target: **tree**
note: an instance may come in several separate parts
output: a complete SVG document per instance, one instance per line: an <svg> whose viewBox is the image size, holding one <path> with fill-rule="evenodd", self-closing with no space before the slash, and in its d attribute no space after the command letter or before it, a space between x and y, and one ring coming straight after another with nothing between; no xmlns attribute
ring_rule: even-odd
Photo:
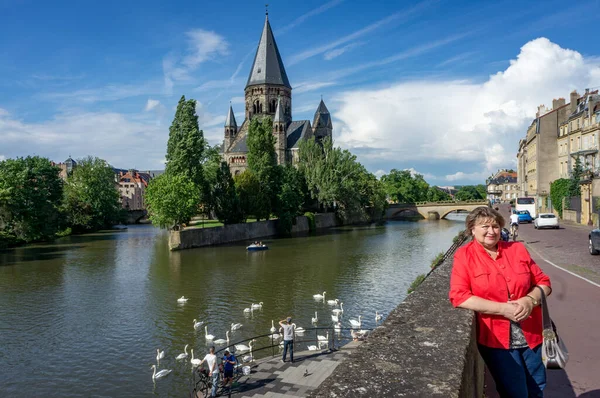
<svg viewBox="0 0 600 398"><path fill-rule="evenodd" d="M216 204L214 194L214 187L217 182L217 175L221 166L222 159L219 146L215 145L214 147L209 147L206 151L203 166L204 179L202 189L202 201L204 209L204 213L210 214L214 211Z"/></svg>
<svg viewBox="0 0 600 398"><path fill-rule="evenodd" d="M400 203L413 203L428 200L429 185L424 179L422 175L417 173L413 174L411 170L402 170L392 169L390 173L381 177L381 181L384 187L386 193L391 200Z"/></svg>
<svg viewBox="0 0 600 398"><path fill-rule="evenodd" d="M569 196L569 193L571 185L571 180L569 179L562 178L554 181L550 184L550 197L552 202L552 206L558 213L562 219L562 209L563 199Z"/></svg>
<svg viewBox="0 0 600 398"><path fill-rule="evenodd" d="M249 170L245 170L244 172L234 177L235 187L239 197L240 206L245 221L249 215L254 215L258 212L260 212L259 206L256 206L261 202L260 184L255 175Z"/></svg>
<svg viewBox="0 0 600 398"><path fill-rule="evenodd" d="M427 192L427 201L432 202L436 202L443 201L452 200L452 197L446 192L440 189L439 187L435 186L430 186Z"/></svg>
<svg viewBox="0 0 600 398"><path fill-rule="evenodd" d="M260 199L255 209L255 215L257 219L268 219L275 208L280 184L280 170L277 164L277 159L274 147L275 143L275 139L272 133L272 120L268 117L260 121L256 118L252 119L248 130L248 134L246 142L248 147L247 161L249 170L255 175L259 183L259 193Z"/></svg>
<svg viewBox="0 0 600 398"><path fill-rule="evenodd" d="M484 200L487 194L482 194L481 190L476 186L470 185L466 185L468 186L463 186L459 188L455 195L455 199L460 201L473 200Z"/></svg>
<svg viewBox="0 0 600 398"><path fill-rule="evenodd" d="M120 203L120 195L115 184L115 171L105 160L89 156L79 160L77 166L73 171L72 175L67 178L64 191L64 204L63 209L70 227L77 232L83 232L96 230L114 225L122 219L122 209Z"/></svg>
<svg viewBox="0 0 600 398"><path fill-rule="evenodd" d="M0 234L8 239L28 242L46 239L53 237L60 227L60 219L59 208L63 192L63 184L59 176L59 168L52 165L49 159L36 156L23 158L11 159L0 161Z"/></svg>
<svg viewBox="0 0 600 398"><path fill-rule="evenodd" d="M243 213L240 204L239 198L235 188L235 184L230 172L228 165L223 161L217 173L216 183L214 187L215 210L218 220L226 224L233 224L245 221Z"/></svg>
<svg viewBox="0 0 600 398"><path fill-rule="evenodd" d="M279 220L278 224L281 232L286 234L291 232L295 217L302 214L301 210L304 201L303 180L301 173L295 168L289 165L282 168L281 179L282 183L278 197L276 209L275 213Z"/></svg>
<svg viewBox="0 0 600 398"><path fill-rule="evenodd" d="M166 171L172 175L182 175L190 180L200 189L203 185L204 180L202 162L203 164L207 144L203 135L203 131L199 129L198 122L198 117L196 114L196 101L192 99L186 100L183 95L179 101L173 121L169 129L169 137L167 145L166 162Z"/></svg>
<svg viewBox="0 0 600 398"><path fill-rule="evenodd" d="M569 197L581 197L580 184L581 178L584 172L581 162L579 157L577 157L573 169L571 176L569 188Z"/></svg>
<svg viewBox="0 0 600 398"><path fill-rule="evenodd" d="M198 189L194 182L182 175L173 175L169 173L165 173L150 181L145 193L145 201L148 209L149 217L153 224L157 225L162 228L179 229L181 225L188 223L192 216L196 214L198 210L199 202Z"/></svg>

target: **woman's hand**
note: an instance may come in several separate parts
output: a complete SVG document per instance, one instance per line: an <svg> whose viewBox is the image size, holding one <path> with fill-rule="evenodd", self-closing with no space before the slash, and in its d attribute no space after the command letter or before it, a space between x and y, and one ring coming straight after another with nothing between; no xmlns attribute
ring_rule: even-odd
<svg viewBox="0 0 600 398"><path fill-rule="evenodd" d="M516 314L519 308L517 302L508 302L502 304L502 315L506 318L515 322L519 322L517 320Z"/></svg>
<svg viewBox="0 0 600 398"><path fill-rule="evenodd" d="M515 305L514 319L516 322L520 322L524 320L529 317L533 309L533 302L527 297L523 297L515 301L508 302Z"/></svg>

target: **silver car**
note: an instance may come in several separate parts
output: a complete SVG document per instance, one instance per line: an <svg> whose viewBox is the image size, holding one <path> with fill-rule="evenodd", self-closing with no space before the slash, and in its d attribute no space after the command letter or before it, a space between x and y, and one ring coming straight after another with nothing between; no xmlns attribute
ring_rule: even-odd
<svg viewBox="0 0 600 398"><path fill-rule="evenodd" d="M536 229L545 228L551 228L558 229L559 227L558 218L552 213L541 213L534 221L534 226Z"/></svg>

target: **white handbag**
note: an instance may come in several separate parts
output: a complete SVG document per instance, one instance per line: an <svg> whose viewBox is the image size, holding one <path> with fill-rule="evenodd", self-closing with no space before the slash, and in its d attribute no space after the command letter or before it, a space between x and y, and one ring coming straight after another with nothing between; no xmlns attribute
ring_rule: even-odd
<svg viewBox="0 0 600 398"><path fill-rule="evenodd" d="M542 333L543 337L542 350L542 360L546 369L563 369L567 364L569 357L568 351L563 340L559 338L555 324L550 318L545 294L543 290L540 286L535 286L540 290L541 294L542 318L543 329Z"/></svg>

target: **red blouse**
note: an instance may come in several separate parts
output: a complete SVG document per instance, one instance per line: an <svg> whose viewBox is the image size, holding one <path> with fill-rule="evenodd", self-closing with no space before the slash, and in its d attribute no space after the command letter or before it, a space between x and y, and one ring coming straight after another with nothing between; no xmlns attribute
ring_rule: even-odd
<svg viewBox="0 0 600 398"><path fill-rule="evenodd" d="M493 260L480 243L473 241L456 250L450 282L449 298L455 308L472 296L477 296L492 301L501 302L514 301L527 295L535 285L542 285L551 286L550 279L533 260L522 243L498 241L497 259ZM503 316L477 313L477 333L478 343L487 347L508 349L510 342L510 321ZM528 318L520 322L525 338L531 349L542 343L542 321L541 308L536 306Z"/></svg>

